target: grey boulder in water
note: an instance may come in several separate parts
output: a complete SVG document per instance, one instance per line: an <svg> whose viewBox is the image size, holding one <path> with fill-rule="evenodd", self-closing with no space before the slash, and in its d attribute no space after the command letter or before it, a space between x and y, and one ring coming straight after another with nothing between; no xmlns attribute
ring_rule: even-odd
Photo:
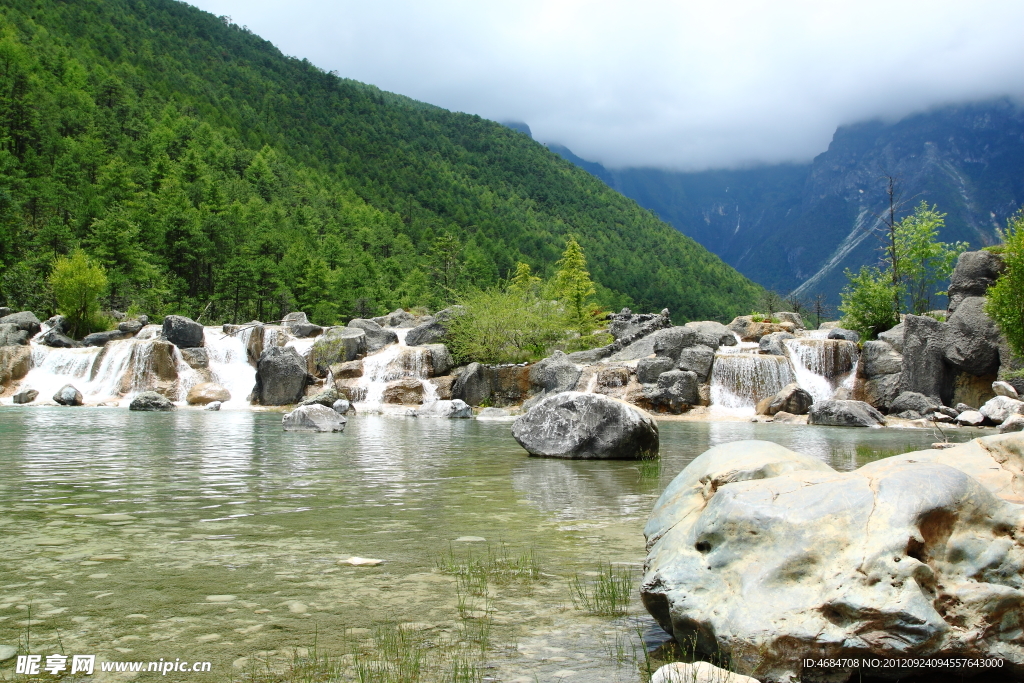
<svg viewBox="0 0 1024 683"><path fill-rule="evenodd" d="M38 391L31 389L27 389L14 395L12 400L14 404L25 404L33 402L38 397L39 393Z"/></svg>
<svg viewBox="0 0 1024 683"><path fill-rule="evenodd" d="M462 400L456 399L454 400L440 400L425 405L410 414L417 417L453 419L468 418L473 417L472 408Z"/></svg>
<svg viewBox="0 0 1024 683"><path fill-rule="evenodd" d="M397 334L392 330L385 329L372 320L364 319L354 319L348 322L347 327L363 330L365 335L366 353L373 353L390 345L398 342Z"/></svg>
<svg viewBox="0 0 1024 683"><path fill-rule="evenodd" d="M159 393L152 391L147 391L139 394L132 400L129 406L129 410L136 411L166 412L176 410L174 404L168 399Z"/></svg>
<svg viewBox="0 0 1024 683"><path fill-rule="evenodd" d="M314 404L299 407L284 416L282 421L284 430L289 431L342 432L347 422L346 418L330 408L319 404Z"/></svg>
<svg viewBox="0 0 1024 683"><path fill-rule="evenodd" d="M205 410L210 411L219 411L222 406L222 401L212 401L205 406Z"/></svg>
<svg viewBox="0 0 1024 683"><path fill-rule="evenodd" d="M645 530L649 551L640 595L657 622L680 642L694 642L699 655L722 654L740 674L753 674L764 682L847 681L853 670L803 670L804 659L937 657L1002 658L1007 681L1024 673L1024 640L1021 636L1020 606L1024 601L1024 541L1017 533L1024 521L1021 492L1024 488L1024 434L987 436L950 449L921 451L875 461L853 472L836 472L819 460L767 442L743 441L716 446L691 462L661 494Z"/></svg>
<svg viewBox="0 0 1024 683"><path fill-rule="evenodd" d="M253 395L255 402L262 405L286 405L301 402L308 380L306 360L292 347L283 347L271 346L263 350L257 363L256 384Z"/></svg>
<svg viewBox="0 0 1024 683"><path fill-rule="evenodd" d="M512 424L512 433L517 442L532 455L571 459L639 459L656 455L659 449L659 435L657 425L650 415L624 402L599 394L576 392L565 392L545 397Z"/></svg>
<svg viewBox="0 0 1024 683"><path fill-rule="evenodd" d="M84 404L83 396L80 391L76 389L73 385L67 384L57 391L52 397L55 402L61 405L72 406L80 406Z"/></svg>
<svg viewBox="0 0 1024 683"><path fill-rule="evenodd" d="M885 417L878 411L864 401L832 399L816 403L811 406L809 412L808 424L828 426L869 427L880 427L885 425Z"/></svg>

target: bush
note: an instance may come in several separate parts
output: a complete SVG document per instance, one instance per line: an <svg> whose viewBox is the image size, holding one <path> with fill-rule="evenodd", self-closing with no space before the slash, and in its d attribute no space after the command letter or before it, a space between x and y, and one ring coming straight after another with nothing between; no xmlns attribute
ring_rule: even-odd
<svg viewBox="0 0 1024 683"><path fill-rule="evenodd" d="M841 303L838 309L844 314L841 323L844 328L854 330L860 333L862 340L874 338L879 333L892 328L899 322L899 316L895 307L894 290L889 274L871 266L863 266L856 275L847 269L846 274L850 284L841 292Z"/></svg>
<svg viewBox="0 0 1024 683"><path fill-rule="evenodd" d="M561 339L571 323L563 306L557 302L540 299L528 291L511 288L492 288L484 290L473 290L458 298L457 303L463 307L463 313L447 322L448 332L447 336L450 349L460 360L493 363L519 362L541 357L548 347Z"/></svg>
<svg viewBox="0 0 1024 683"><path fill-rule="evenodd" d="M1005 265L1005 270L994 285L988 290L985 308L987 314L994 320L1001 331L1006 337L1013 352L1018 358L1024 358L1024 211L1020 211L1008 220L1007 229L1001 233L1004 244L1003 258Z"/></svg>
<svg viewBox="0 0 1024 683"><path fill-rule="evenodd" d="M99 299L106 291L108 282L104 269L87 256L83 250L78 249L69 256L58 257L54 262L52 270L48 280L56 301L58 311L68 319L70 336L79 338L92 332L107 329L108 323L99 313Z"/></svg>

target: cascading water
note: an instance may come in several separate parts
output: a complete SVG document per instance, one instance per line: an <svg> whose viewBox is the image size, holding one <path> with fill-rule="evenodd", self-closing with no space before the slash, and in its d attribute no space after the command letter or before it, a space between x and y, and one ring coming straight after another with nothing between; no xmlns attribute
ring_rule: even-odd
<svg viewBox="0 0 1024 683"><path fill-rule="evenodd" d="M789 339L784 342L791 362L796 380L800 386L811 394L815 402L831 399L839 388L853 389L859 357L859 351L856 343L845 340L805 338Z"/></svg>
<svg viewBox="0 0 1024 683"><path fill-rule="evenodd" d="M431 371L429 350L421 347L410 347L405 344L405 337L409 330L401 328L388 328L395 332L398 337L398 343L392 344L377 352L363 358L363 374L354 384L364 394L359 403L364 411L379 411L384 404L384 393L389 382L410 378L420 380L423 388L423 404L432 403L438 399L436 388L428 379Z"/></svg>
<svg viewBox="0 0 1024 683"><path fill-rule="evenodd" d="M225 334L221 327L205 327L204 332L204 343L209 361L209 368L213 381L227 389L232 397L223 404L223 408L246 408L250 405L247 399L255 384L255 368L250 364L247 353L247 346L253 327L248 328L234 335Z"/></svg>
<svg viewBox="0 0 1024 683"><path fill-rule="evenodd" d="M746 352L742 349L738 352L716 352L711 379L711 404L716 407L747 412L752 412L759 400L775 394L787 384L794 381L794 375L786 357Z"/></svg>

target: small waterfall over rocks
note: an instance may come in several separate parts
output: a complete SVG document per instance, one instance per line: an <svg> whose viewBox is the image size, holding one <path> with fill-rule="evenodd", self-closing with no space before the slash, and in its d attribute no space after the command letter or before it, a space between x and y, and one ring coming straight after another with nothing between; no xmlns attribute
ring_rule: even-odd
<svg viewBox="0 0 1024 683"><path fill-rule="evenodd" d="M737 410L752 411L757 402L765 397L773 395L795 379L793 371L786 357L759 354L755 343L752 350L744 348L736 352L716 352L711 379L711 403L713 407Z"/></svg>
<svg viewBox="0 0 1024 683"><path fill-rule="evenodd" d="M784 341L792 365L796 380L801 387L810 393L815 402L831 399L839 388L845 388L852 391L859 359L859 350L857 344L847 340L804 338L798 338Z"/></svg>
<svg viewBox="0 0 1024 683"><path fill-rule="evenodd" d="M395 332L399 341L365 357L362 362L363 374L357 379L352 387L359 409L371 412L380 412L387 401L385 394L390 384L406 380L418 381L422 389L422 403L427 404L438 400L437 387L428 380L432 373L430 350L424 347L406 345L405 340L409 328L385 328Z"/></svg>

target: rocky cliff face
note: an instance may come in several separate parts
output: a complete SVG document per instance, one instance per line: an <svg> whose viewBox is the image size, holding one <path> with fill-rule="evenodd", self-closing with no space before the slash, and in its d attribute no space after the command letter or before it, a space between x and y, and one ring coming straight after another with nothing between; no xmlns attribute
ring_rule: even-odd
<svg viewBox="0 0 1024 683"><path fill-rule="evenodd" d="M838 128L828 149L807 165L777 165L745 170L678 173L649 169L602 169L583 162L579 164L722 257L725 261L759 283L782 292L794 291L807 298L823 292L835 303L845 281L843 271L876 260L878 243L871 234L885 205L883 174L899 177L908 210L923 199L947 213L943 241L967 241L974 249L996 242L995 228L1005 227L1006 218L1024 203L1024 110L1006 100L944 108L891 123L875 121ZM570 152L553 145L552 149L575 162Z"/></svg>

